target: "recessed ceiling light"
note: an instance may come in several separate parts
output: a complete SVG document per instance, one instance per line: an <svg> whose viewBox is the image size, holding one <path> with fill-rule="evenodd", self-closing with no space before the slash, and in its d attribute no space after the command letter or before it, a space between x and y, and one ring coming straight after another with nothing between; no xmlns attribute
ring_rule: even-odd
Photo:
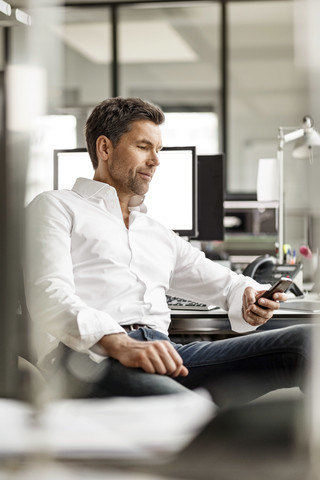
<svg viewBox="0 0 320 480"><path fill-rule="evenodd" d="M18 21L27 25L31 25L31 16L29 15L25 12L17 8L15 11L15 16Z"/></svg>
<svg viewBox="0 0 320 480"><path fill-rule="evenodd" d="M4 13L6 15L10 16L12 11L11 6L11 5L3 0L0 0L0 12Z"/></svg>

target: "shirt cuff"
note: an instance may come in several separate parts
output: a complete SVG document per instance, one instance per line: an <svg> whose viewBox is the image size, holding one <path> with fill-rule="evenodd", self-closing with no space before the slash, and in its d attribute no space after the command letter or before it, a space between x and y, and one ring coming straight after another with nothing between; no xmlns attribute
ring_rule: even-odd
<svg viewBox="0 0 320 480"><path fill-rule="evenodd" d="M74 350L91 354L90 349L99 342L100 339L105 335L122 333L126 333L119 323L116 321L108 314L92 308L86 308L77 313L76 319L77 323L77 329L72 333L61 335L61 341Z"/></svg>
<svg viewBox="0 0 320 480"><path fill-rule="evenodd" d="M245 288L249 286L253 287L256 291L265 290L271 287L269 284L259 284L253 280L249 279L251 280L245 285L243 289L238 290L235 294L231 304L228 311L228 315L232 330L238 333L244 333L254 331L260 325L253 326L246 322L243 316L242 310L243 302L243 295Z"/></svg>

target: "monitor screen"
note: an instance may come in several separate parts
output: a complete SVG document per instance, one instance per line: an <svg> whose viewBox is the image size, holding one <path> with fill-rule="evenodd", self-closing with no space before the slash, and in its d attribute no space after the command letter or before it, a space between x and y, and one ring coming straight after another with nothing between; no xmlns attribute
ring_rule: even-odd
<svg viewBox="0 0 320 480"><path fill-rule="evenodd" d="M198 165L197 173L198 177L198 234L195 238L202 241L219 241L224 239L224 154L216 154L214 155L198 155L197 159Z"/></svg>
<svg viewBox="0 0 320 480"><path fill-rule="evenodd" d="M153 178L146 196L145 201L148 211L148 215L156 219L166 226L182 236L193 237L197 234L197 168L195 147L164 147L159 153L160 164ZM54 189L71 189L77 177L93 178L94 173L90 159L86 149L54 150Z"/></svg>

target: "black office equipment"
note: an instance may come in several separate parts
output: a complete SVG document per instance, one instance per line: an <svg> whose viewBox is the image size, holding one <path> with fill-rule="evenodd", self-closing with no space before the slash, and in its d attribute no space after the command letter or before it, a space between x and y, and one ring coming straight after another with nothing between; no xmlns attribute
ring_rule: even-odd
<svg viewBox="0 0 320 480"><path fill-rule="evenodd" d="M165 147L158 153L160 164L150 184L145 200L149 215L182 236L193 237L197 234L197 170L196 149L192 146L185 147ZM75 149L60 149L54 150L54 189L66 188L71 189L76 178L83 177L92 179L94 174L90 158L85 147Z"/></svg>
<svg viewBox="0 0 320 480"><path fill-rule="evenodd" d="M220 240L224 240L224 227L223 223L224 213L224 154L218 154L214 155L197 155L198 163L198 234L195 238L202 241Z"/></svg>
<svg viewBox="0 0 320 480"><path fill-rule="evenodd" d="M263 236L272 239L277 237L277 224L276 207L270 202L269 208L265 202L262 208L259 208L259 202L253 201L236 201L227 201L225 207L225 215L227 219L225 228L225 232L228 237L240 236L255 237Z"/></svg>
<svg viewBox="0 0 320 480"><path fill-rule="evenodd" d="M273 279L272 272L273 266L277 264L277 260L275 257L268 255L264 255L257 258L246 267L243 272L244 276L249 276L253 278L258 281L268 282Z"/></svg>
<svg viewBox="0 0 320 480"><path fill-rule="evenodd" d="M257 258L244 269L243 273L245 276L249 276L253 278L260 283L269 283L273 284L282 277L289 277L292 281L298 274L302 268L302 264L298 263L293 265L289 264L279 264L276 258L272 256L268 255L264 255ZM304 295L298 286L293 282L292 286L288 290L295 294L294 295L299 297Z"/></svg>

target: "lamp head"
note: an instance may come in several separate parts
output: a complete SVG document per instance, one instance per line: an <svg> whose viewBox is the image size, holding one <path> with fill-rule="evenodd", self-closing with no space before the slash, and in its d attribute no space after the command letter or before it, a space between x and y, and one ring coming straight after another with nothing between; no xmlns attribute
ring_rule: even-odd
<svg viewBox="0 0 320 480"><path fill-rule="evenodd" d="M314 124L313 119L309 116L303 117L302 127L304 131L304 135L296 141L295 145L293 149L292 156L295 158L306 158L310 156L311 150L313 146L320 146L320 135L314 128Z"/></svg>
<svg viewBox="0 0 320 480"><path fill-rule="evenodd" d="M302 126L306 132L307 131L311 129L312 127L313 129L314 122L312 118L310 116L306 115L305 117L304 115L302 122Z"/></svg>

